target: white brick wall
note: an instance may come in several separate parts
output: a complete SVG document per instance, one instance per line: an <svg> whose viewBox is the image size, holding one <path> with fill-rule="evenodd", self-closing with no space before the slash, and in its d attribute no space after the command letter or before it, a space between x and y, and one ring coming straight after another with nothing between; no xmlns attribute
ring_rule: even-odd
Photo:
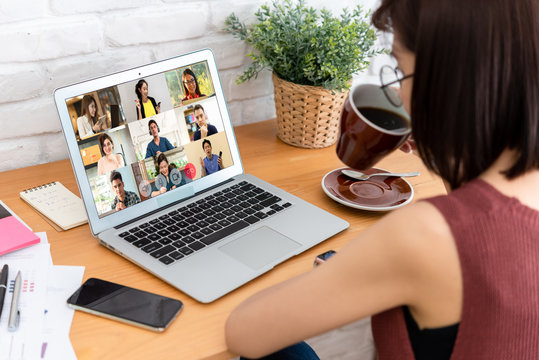
<svg viewBox="0 0 539 360"><path fill-rule="evenodd" d="M205 1L165 0L15 0L0 2L0 41L3 50L0 56L0 126L0 171L23 167L63 159L68 156L52 95L54 89L68 84L145 64L201 48L210 47L215 53L231 117L235 125L274 118L273 89L269 72L246 84L238 85L234 81L250 61L244 55L249 51L245 44L222 31L225 17L234 11L242 20L254 19L253 13L265 0L211 0ZM346 6L355 6L359 1L346 0L330 3L320 0L307 0L308 4L317 7L325 6L335 12ZM367 7L372 7L376 0L358 0Z"/></svg>

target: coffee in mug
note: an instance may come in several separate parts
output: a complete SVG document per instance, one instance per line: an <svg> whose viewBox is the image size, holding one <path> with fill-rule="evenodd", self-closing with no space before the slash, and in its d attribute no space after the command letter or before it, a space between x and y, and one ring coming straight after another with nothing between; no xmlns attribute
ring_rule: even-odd
<svg viewBox="0 0 539 360"><path fill-rule="evenodd" d="M337 144L337 155L347 166L360 170L367 170L385 156L402 145L411 132L411 126L410 119L403 106L397 107L388 101L383 91L379 86L371 84L357 86L352 89L343 107L340 124L340 132Z"/></svg>

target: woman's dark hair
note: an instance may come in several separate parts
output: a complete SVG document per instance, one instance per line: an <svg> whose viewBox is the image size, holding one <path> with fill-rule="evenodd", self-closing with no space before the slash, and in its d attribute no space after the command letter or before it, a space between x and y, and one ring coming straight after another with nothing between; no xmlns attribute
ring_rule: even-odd
<svg viewBox="0 0 539 360"><path fill-rule="evenodd" d="M108 139L114 147L114 144L112 139L108 134L104 133L103 133L98 136L98 140L100 145L100 149L102 156L105 156L104 149L103 151L104 146L104 142Z"/></svg>
<svg viewBox="0 0 539 360"><path fill-rule="evenodd" d="M146 84L147 86L147 82L143 79L142 79L138 81L135 87L135 91L138 99L141 101L141 106L142 104L142 95L141 90L140 90L143 84Z"/></svg>
<svg viewBox="0 0 539 360"><path fill-rule="evenodd" d="M416 54L411 105L412 131L420 155L427 167L437 173L455 188L477 177L491 166L505 149L515 150L517 157L516 162L503 172L508 179L514 178L534 168L539 168L539 28L538 24L539 2L528 0L521 1L507 0L490 1L446 0L432 1L410 0L382 0L382 4L373 15L373 23L378 29L396 32L399 42Z"/></svg>
<svg viewBox="0 0 539 360"><path fill-rule="evenodd" d="M98 119L98 110L97 103L93 97L92 95L84 95L82 100L81 111L83 116L86 116L91 126L95 125ZM96 112L94 117L91 117L89 113L89 107L92 102L94 103L96 108Z"/></svg>
<svg viewBox="0 0 539 360"><path fill-rule="evenodd" d="M165 154L164 153L160 153L157 158L156 164L156 168L158 173L160 172L160 168L159 166L162 161L166 161L168 165L168 169L170 174L171 168L170 164Z"/></svg>
<svg viewBox="0 0 539 360"><path fill-rule="evenodd" d="M189 92L184 82L184 79L186 75L190 75L194 78L196 86L195 92L198 96L202 96L201 92L200 91L198 81L194 73L191 69L187 68L183 71L182 76L182 83L184 88L184 92L186 97L189 96Z"/></svg>

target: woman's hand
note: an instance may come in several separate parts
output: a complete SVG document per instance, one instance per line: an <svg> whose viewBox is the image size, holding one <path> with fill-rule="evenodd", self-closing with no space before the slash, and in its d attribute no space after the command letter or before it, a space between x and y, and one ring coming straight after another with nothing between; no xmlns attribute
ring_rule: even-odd
<svg viewBox="0 0 539 360"><path fill-rule="evenodd" d="M400 148L400 150L406 153L416 153L416 147L415 140L411 137L409 137L403 144Z"/></svg>

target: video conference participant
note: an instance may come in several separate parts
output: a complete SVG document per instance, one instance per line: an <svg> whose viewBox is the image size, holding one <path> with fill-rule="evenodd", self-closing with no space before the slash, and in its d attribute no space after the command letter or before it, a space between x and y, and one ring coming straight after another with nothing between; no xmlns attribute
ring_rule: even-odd
<svg viewBox="0 0 539 360"><path fill-rule="evenodd" d="M147 82L143 79L138 81L135 87L135 90L138 100L135 100L136 104L137 112L137 119L140 120L160 113L160 102L156 103L155 99L152 97L148 97L148 92L149 94Z"/></svg>
<svg viewBox="0 0 539 360"><path fill-rule="evenodd" d="M178 186L184 185L186 182L179 171L174 164L170 164L165 154L161 153L158 157L156 163L159 169L159 174L155 181L151 195L153 197L174 189Z"/></svg>
<svg viewBox="0 0 539 360"><path fill-rule="evenodd" d="M104 134L99 135L98 140L100 145L100 149L103 157L99 159L98 164L98 175L103 175L111 171L119 168L125 166L122 155L113 153L114 145L112 139L108 134L104 133Z"/></svg>
<svg viewBox="0 0 539 360"><path fill-rule="evenodd" d="M153 140L148 143L147 148L145 159L146 158L157 156L166 151L174 149L174 146L170 143L168 139L164 137L159 137L159 133L160 129L155 120L153 119L148 122L149 132L152 137L153 135Z"/></svg>
<svg viewBox="0 0 539 360"><path fill-rule="evenodd" d="M114 193L115 191L116 196L111 205L111 208L114 210L119 211L136 204L141 202L139 197L136 193L124 190L124 183L121 175L118 171L113 171L110 176L110 180Z"/></svg>
<svg viewBox="0 0 539 360"><path fill-rule="evenodd" d="M201 167L202 177L216 172L223 168L222 157L214 154L212 154L212 146L209 140L205 139L202 144L203 149L206 154L206 158L200 159Z"/></svg>
<svg viewBox="0 0 539 360"><path fill-rule="evenodd" d="M87 137L106 129L107 127L106 122L99 120L99 113L96 101L91 95L84 95L81 108L82 114L77 120L77 126L79 134L80 139Z"/></svg>
<svg viewBox="0 0 539 360"><path fill-rule="evenodd" d="M194 134L194 141L198 140L217 133L218 132L217 128L213 125L207 123L208 118L203 107L199 104L196 104L194 108L194 114L197 126L197 129Z"/></svg>
<svg viewBox="0 0 539 360"><path fill-rule="evenodd" d="M197 79L194 73L191 69L188 68L183 71L182 76L182 80L184 88L184 92L185 96L182 101L194 99L205 96L207 95L201 93Z"/></svg>

